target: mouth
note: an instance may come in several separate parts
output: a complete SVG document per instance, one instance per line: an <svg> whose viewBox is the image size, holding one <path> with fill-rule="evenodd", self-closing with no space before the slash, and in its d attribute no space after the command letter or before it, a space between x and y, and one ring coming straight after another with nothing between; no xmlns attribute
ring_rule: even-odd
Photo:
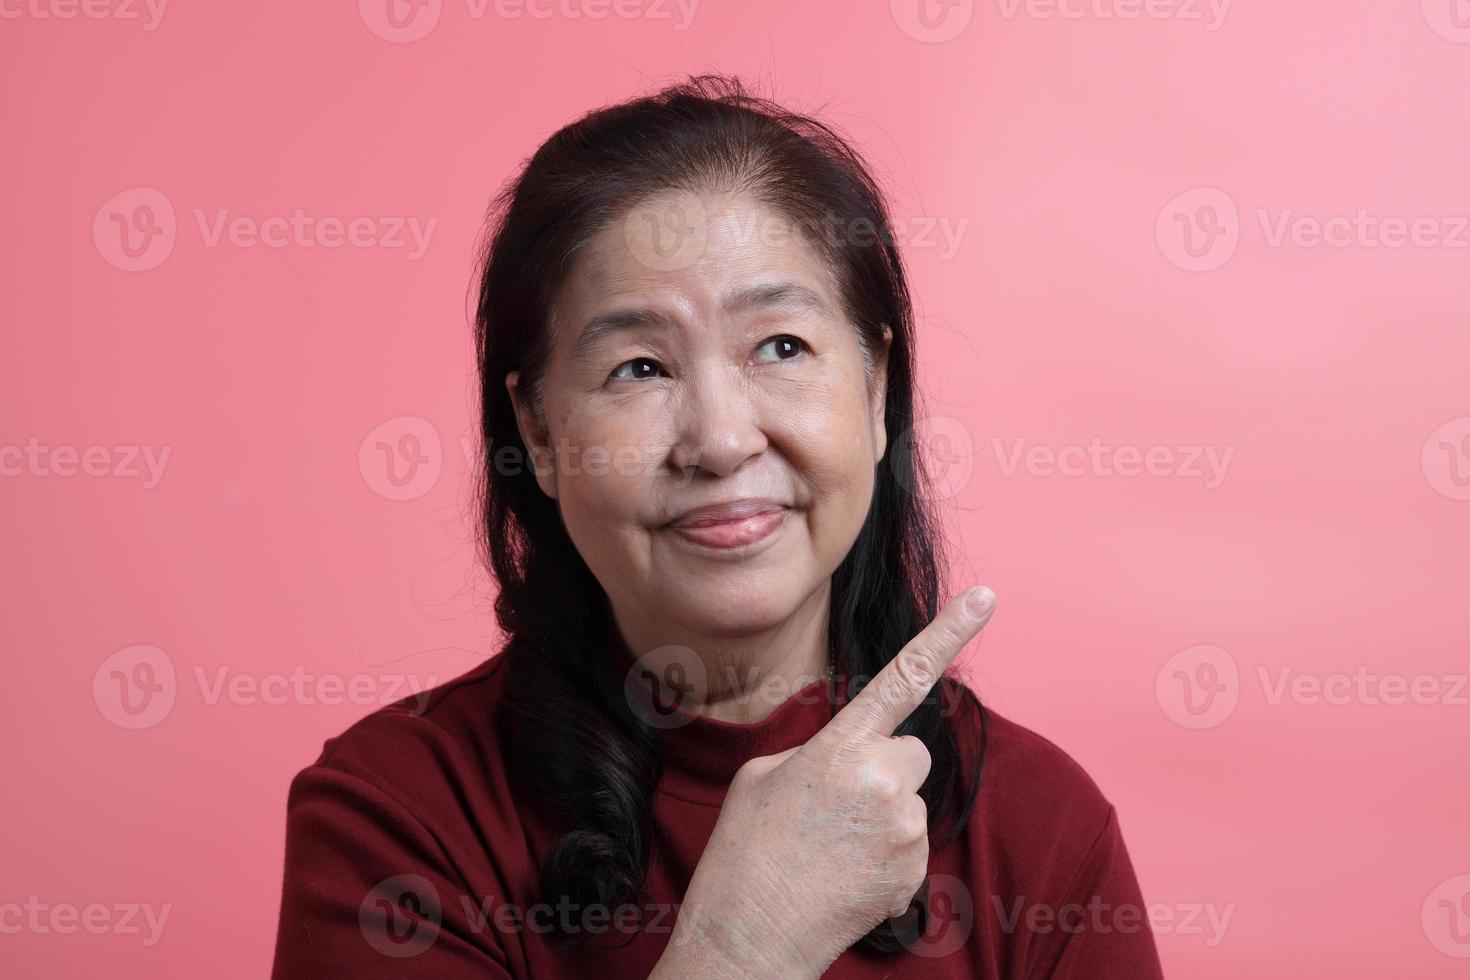
<svg viewBox="0 0 1470 980"><path fill-rule="evenodd" d="M746 499L700 508L687 512L665 526L679 538L698 547L723 551L746 549L770 538L784 525L793 508L776 501L764 499Z"/></svg>

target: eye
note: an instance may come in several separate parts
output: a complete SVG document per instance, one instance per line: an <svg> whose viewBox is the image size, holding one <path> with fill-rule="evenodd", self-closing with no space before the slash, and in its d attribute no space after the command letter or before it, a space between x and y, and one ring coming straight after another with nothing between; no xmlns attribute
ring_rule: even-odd
<svg viewBox="0 0 1470 980"><path fill-rule="evenodd" d="M771 349L772 353L771 360L788 360L796 357L804 352L809 351L809 347L800 339L790 335L780 335L768 339L757 348L757 352Z"/></svg>
<svg viewBox="0 0 1470 980"><path fill-rule="evenodd" d="M619 364L610 374L610 378L621 380L642 380L665 375L658 362L648 358L636 358Z"/></svg>

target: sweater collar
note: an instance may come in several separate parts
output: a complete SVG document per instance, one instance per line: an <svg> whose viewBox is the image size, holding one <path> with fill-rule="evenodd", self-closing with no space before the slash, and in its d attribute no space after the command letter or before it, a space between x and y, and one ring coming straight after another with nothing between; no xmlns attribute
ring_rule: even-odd
<svg viewBox="0 0 1470 980"><path fill-rule="evenodd" d="M646 702L653 692L644 689L650 681L632 680L633 690L624 689L638 703L634 710L652 719L663 768L657 788L658 792L693 802L719 806L736 771L749 759L776 754L803 744L828 723L846 698L843 684L817 679L787 694L763 720L753 723L738 723L713 719L681 705L677 697L662 701L655 710ZM620 675L631 678L636 659L620 639L615 644ZM785 693L757 683L746 695L752 702L771 699Z"/></svg>
<svg viewBox="0 0 1470 980"><path fill-rule="evenodd" d="M664 769L658 789L666 794L697 802L720 805L737 770L750 759L776 754L803 744L829 722L835 711L830 683L816 679L785 698L765 719L754 723L737 723L719 720L680 709L669 717L681 724L657 729Z"/></svg>

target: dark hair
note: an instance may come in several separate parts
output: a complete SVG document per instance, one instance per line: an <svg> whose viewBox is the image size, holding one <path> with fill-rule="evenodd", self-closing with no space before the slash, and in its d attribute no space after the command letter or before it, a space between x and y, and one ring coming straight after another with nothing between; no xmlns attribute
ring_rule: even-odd
<svg viewBox="0 0 1470 980"><path fill-rule="evenodd" d="M650 797L661 771L657 739L624 697L622 678L588 658L611 658L617 638L604 592L567 535L555 502L540 490L531 467L494 465L495 453L511 446L515 458L528 459L504 380L514 370L533 399L548 354L550 311L576 254L593 236L656 192L738 188L808 231L834 275L846 310L867 352L879 351L885 325L893 331L887 366L885 459L876 469L872 503L855 543L832 577L828 641L837 678L871 678L934 616L938 606L942 541L925 490L928 482L914 445L913 320L907 283L881 192L852 146L828 126L749 93L738 79L700 75L647 96L591 112L549 137L492 204L475 320L482 409L482 466L478 477L485 557L500 585L495 607L508 657L507 725L514 779L569 823L542 867L543 901L610 907L633 899L642 890L652 816ZM962 831L975 804L984 756L983 710L969 688L946 678L897 731L923 740L934 762L920 793L929 808L931 843L941 848ZM887 920L860 942L874 951L897 951L923 907L901 920ZM970 772L963 772L955 726L979 718L981 741Z"/></svg>

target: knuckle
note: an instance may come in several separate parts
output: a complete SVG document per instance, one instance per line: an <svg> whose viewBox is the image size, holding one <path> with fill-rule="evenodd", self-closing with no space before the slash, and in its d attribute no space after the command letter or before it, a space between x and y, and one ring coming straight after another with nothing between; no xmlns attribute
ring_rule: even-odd
<svg viewBox="0 0 1470 980"><path fill-rule="evenodd" d="M902 823L905 839L909 841L917 841L926 839L928 834L928 817L926 808L921 807L916 810L911 810L906 816Z"/></svg>
<svg viewBox="0 0 1470 980"><path fill-rule="evenodd" d="M935 645L945 650L956 650L963 647L968 638L968 633L951 617L946 617L939 625Z"/></svg>
<svg viewBox="0 0 1470 980"><path fill-rule="evenodd" d="M902 791L900 782L896 775L882 768L874 767L865 769L860 779L862 795L879 803L887 803L898 799Z"/></svg>
<svg viewBox="0 0 1470 980"><path fill-rule="evenodd" d="M923 868L917 873L906 886L910 896L910 904L919 897L919 894L924 887L927 877L927 868Z"/></svg>
<svg viewBox="0 0 1470 980"><path fill-rule="evenodd" d="M927 811L918 798L914 797L915 801L919 803L918 807L910 806L904 807L901 811L895 814L889 827L889 842L894 848L909 850L918 844L927 840L928 832Z"/></svg>
<svg viewBox="0 0 1470 980"><path fill-rule="evenodd" d="M932 765L932 755L923 740L913 735L906 734L893 737L897 741L903 743L905 750L912 753L914 759L927 767Z"/></svg>
<svg viewBox="0 0 1470 980"><path fill-rule="evenodd" d="M907 689L915 691L925 690L935 682L938 676L937 665L939 659L935 650L927 645L905 648L894 660L895 672Z"/></svg>
<svg viewBox="0 0 1470 980"><path fill-rule="evenodd" d="M898 884L895 893L892 897L892 903L889 913L889 918L897 918L906 914L911 906L926 877L926 868L920 867L905 875Z"/></svg>

